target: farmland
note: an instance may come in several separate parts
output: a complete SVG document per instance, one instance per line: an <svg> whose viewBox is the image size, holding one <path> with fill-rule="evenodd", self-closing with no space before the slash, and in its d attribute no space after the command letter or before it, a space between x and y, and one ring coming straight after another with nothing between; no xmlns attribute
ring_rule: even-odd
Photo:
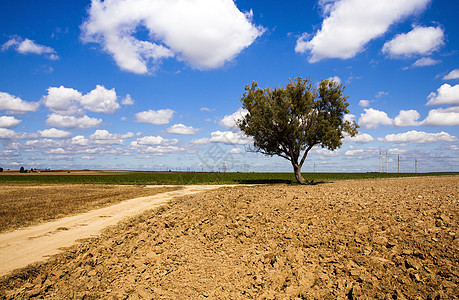
<svg viewBox="0 0 459 300"><path fill-rule="evenodd" d="M81 299L115 298L120 299L333 299L456 299L459 292L459 267L457 258L459 254L458 223L459 176L424 176L407 178L382 178L375 180L335 180L315 178L322 183L313 185L279 184L225 188L175 199L165 206L145 213L108 229L100 236L85 240L45 262L32 265L0 280L0 297L8 299L28 298Z"/></svg>
<svg viewBox="0 0 459 300"><path fill-rule="evenodd" d="M292 172L288 173L219 173L197 172L116 172L94 171L85 172L73 171L66 172L34 173L27 174L11 173L8 172L0 173L0 185L5 183L46 184L104 184L127 185L156 185L171 184L175 185L196 184L236 184L240 183L245 184L272 183L296 183L295 178ZM456 175L459 173L302 173L306 180L317 182L341 180L360 179L373 179L406 177L450 175Z"/></svg>

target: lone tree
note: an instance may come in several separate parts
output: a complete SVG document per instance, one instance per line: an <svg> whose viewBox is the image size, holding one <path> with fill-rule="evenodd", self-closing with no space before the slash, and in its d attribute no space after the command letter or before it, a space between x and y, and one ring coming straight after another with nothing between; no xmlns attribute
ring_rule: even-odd
<svg viewBox="0 0 459 300"><path fill-rule="evenodd" d="M347 97L343 96L343 85L330 80L322 80L316 89L314 88L309 77L305 79L299 77L290 81L285 88L261 89L256 82L246 86L241 102L248 113L237 121L239 128L248 136L254 137L254 148L250 150L271 156L276 155L289 160L292 164L296 179L301 184L307 183L301 174L301 168L310 150L317 145L333 151L341 146L345 131L351 136L356 136L358 125L354 122L344 120L344 115L349 112L348 107Z"/></svg>

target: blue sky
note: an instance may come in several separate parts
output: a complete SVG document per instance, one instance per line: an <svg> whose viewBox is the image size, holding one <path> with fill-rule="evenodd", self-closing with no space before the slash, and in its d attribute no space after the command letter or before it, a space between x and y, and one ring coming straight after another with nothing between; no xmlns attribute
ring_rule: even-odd
<svg viewBox="0 0 459 300"><path fill-rule="evenodd" d="M360 134L354 138L346 137L341 148L333 152L319 148L312 150L302 171L333 172L351 171L366 172L384 171L397 172L400 156L400 172L413 172L416 159L419 172L442 171L459 171L459 41L457 13L459 5L456 1L424 0L383 1L359 0L280 1L220 0L177 1L173 0L49 1L3 0L0 6L0 168L13 169L24 168L227 171L291 171L288 160L245 152L251 141L234 127L234 120L242 114L240 99L247 84L257 81L261 87L284 87L290 78L310 76L313 82L332 78L344 84L350 112L346 117L360 124Z"/></svg>

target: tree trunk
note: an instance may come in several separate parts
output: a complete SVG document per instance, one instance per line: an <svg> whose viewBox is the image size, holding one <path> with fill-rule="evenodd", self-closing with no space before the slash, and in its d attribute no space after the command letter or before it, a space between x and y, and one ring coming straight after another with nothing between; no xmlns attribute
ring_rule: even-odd
<svg viewBox="0 0 459 300"><path fill-rule="evenodd" d="M307 182L303 177L301 174L301 167L297 166L299 165L294 164L293 166L296 179L299 184L307 184Z"/></svg>

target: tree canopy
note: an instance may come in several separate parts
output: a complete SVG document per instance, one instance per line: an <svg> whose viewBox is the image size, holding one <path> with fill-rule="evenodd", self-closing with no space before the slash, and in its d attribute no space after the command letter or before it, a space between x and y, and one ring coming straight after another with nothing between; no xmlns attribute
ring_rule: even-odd
<svg viewBox="0 0 459 300"><path fill-rule="evenodd" d="M315 88L309 77L304 79L299 77L290 81L285 88L260 88L256 82L246 86L241 101L243 106L248 112L238 123L239 128L248 136L252 137L254 141L254 147L253 151L272 156L276 155L291 161L297 181L302 184L307 183L301 174L301 168L310 150L315 146L334 150L340 147L345 133L354 136L358 133L356 123L344 119L345 114L349 113L347 98L343 93L344 86L332 80L322 80Z"/></svg>

